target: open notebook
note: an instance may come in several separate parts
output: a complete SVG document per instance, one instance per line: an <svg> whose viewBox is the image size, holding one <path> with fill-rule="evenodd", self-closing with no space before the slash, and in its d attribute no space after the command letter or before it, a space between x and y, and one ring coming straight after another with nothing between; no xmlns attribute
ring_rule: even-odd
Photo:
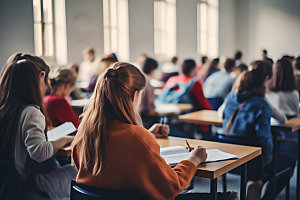
<svg viewBox="0 0 300 200"><path fill-rule="evenodd" d="M69 122L65 122L59 126L47 132L47 135L48 141L53 141L65 136L69 135L76 132L77 129L76 128L73 124L74 123Z"/></svg>
<svg viewBox="0 0 300 200"><path fill-rule="evenodd" d="M182 146L172 146L174 147L169 147L161 148L160 151L161 156L163 157L170 166L174 166L178 164L180 161L189 159L190 153L186 147ZM232 159L237 159L237 156L232 154L221 151L217 149L209 149L205 152L207 152L207 159L204 163L214 162Z"/></svg>

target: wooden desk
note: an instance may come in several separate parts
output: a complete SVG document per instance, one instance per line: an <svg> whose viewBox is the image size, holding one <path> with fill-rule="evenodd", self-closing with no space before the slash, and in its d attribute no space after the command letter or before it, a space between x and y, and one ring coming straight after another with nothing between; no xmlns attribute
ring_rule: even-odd
<svg viewBox="0 0 300 200"><path fill-rule="evenodd" d="M174 104L158 103L160 104L156 104L156 108L155 112L148 113L148 115L155 116L161 116L176 115L180 114L180 113L192 110L193 106L190 104Z"/></svg>
<svg viewBox="0 0 300 200"><path fill-rule="evenodd" d="M223 122L223 120L222 118L218 116L217 112L213 110L199 110L201 111L197 111L179 116L179 121L192 123L196 124L207 125L211 125L222 126Z"/></svg>
<svg viewBox="0 0 300 200"><path fill-rule="evenodd" d="M179 120L183 122L188 122L196 124L211 125L222 126L223 120L223 119L219 117L216 111L206 110L200 110L202 111L198 111L179 116ZM271 129L272 131L276 131L293 132L298 131L298 161L300 161L300 118L293 118L289 120L288 120L283 124L271 124ZM297 192L296 197L297 195L297 200L300 200L300 166L298 163L297 168L297 185L296 190Z"/></svg>
<svg viewBox="0 0 300 200"><path fill-rule="evenodd" d="M188 140L189 144L193 147L200 145L208 149L218 149L222 151L237 155L238 159L217 162L207 163L201 164L196 173L196 176L207 178L211 179L211 192L214 200L216 198L217 184L217 178L222 175L242 165L242 171L243 171L241 179L241 199L245 199L246 181L246 174L247 162L259 156L262 152L261 148L257 147L253 147L240 145L235 145L223 143L207 141L202 140L188 139L176 137L169 137L166 139L156 139L161 147L180 146L186 146L185 140Z"/></svg>

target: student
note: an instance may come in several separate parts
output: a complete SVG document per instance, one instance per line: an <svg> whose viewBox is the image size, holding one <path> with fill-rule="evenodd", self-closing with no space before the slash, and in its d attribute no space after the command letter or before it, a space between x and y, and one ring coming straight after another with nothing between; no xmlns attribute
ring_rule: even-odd
<svg viewBox="0 0 300 200"><path fill-rule="evenodd" d="M95 52L93 48L87 48L83 50L82 54L84 59L80 65L79 72L78 80L80 81L84 81L88 82L90 80L92 73L92 63L94 62L95 58Z"/></svg>
<svg viewBox="0 0 300 200"><path fill-rule="evenodd" d="M168 82L167 81L170 77L179 75L179 70L177 65L178 59L175 55L174 57L172 57L171 61L166 63L162 66L162 76L161 80L164 82Z"/></svg>
<svg viewBox="0 0 300 200"><path fill-rule="evenodd" d="M72 70L66 68L64 69L59 69L50 74L51 94L45 97L43 101L46 113L50 123L50 125L55 127L60 125L66 122L72 122L77 128L79 124L79 119L77 115L73 112L72 108L67 100L70 96L71 92L74 90L76 81L76 76Z"/></svg>
<svg viewBox="0 0 300 200"><path fill-rule="evenodd" d="M294 76L292 64L287 60L281 59L276 62L273 68L274 74L268 86L269 90L266 94L267 100L275 107L285 114L285 116L289 119L293 117L298 117L299 111L299 97L297 84ZM288 155L292 156L296 159L295 153L297 150L297 143L288 141L279 141L279 151ZM280 133L284 137L297 137L297 133Z"/></svg>
<svg viewBox="0 0 300 200"><path fill-rule="evenodd" d="M235 79L238 77L239 77L239 75L248 70L248 66L246 64L242 63L240 63L240 64L236 66L234 70L232 71L230 75Z"/></svg>
<svg viewBox="0 0 300 200"><path fill-rule="evenodd" d="M153 136L167 136L169 130L168 126L156 124L148 131L142 127L137 113L146 81L142 73L134 66L127 63L116 63L103 74L99 78L96 85L95 91L91 98L86 111L83 114L83 119L73 143L73 149L72 153L75 164L79 172L77 178L77 182L91 186L108 189L121 189L133 191L136 196L141 199L172 199L187 186L192 179L197 169L197 166L206 159L207 155L205 149L198 146L192 153L190 158L180 162L176 167L171 168L160 155L160 148Z"/></svg>
<svg viewBox="0 0 300 200"><path fill-rule="evenodd" d="M213 74L206 79L203 85L203 89L205 97L209 99L211 103L214 102L213 105L214 109L218 109L218 108L222 103L226 96L229 92L231 89L234 82L234 78L230 76L230 74L235 68L235 61L232 59L228 58L225 62L223 68L219 71Z"/></svg>
<svg viewBox="0 0 300 200"><path fill-rule="evenodd" d="M214 58L216 59L213 59L210 63L208 68L204 69L201 70L203 71L201 71L203 75L200 78L202 82L206 82L204 81L211 75L219 71L220 70L219 66L219 62L220 62L219 58ZM205 71L207 72L204 72Z"/></svg>
<svg viewBox="0 0 300 200"><path fill-rule="evenodd" d="M237 66L241 64L242 62L242 54L243 56L242 51L238 50L238 52L237 50L234 56L235 64Z"/></svg>
<svg viewBox="0 0 300 200"><path fill-rule="evenodd" d="M268 73L265 66L270 64L264 61L255 61L252 65L251 70L243 74L239 80L236 90L230 92L225 100L226 104L223 114L224 121L223 126L224 131L228 134L237 136L247 138L247 141L251 141L262 147L262 154L263 166L266 173L270 175L272 171L272 164L271 164L273 152L273 143L270 124L271 112L269 105L264 98L266 90L266 86L268 81ZM260 199L260 194L263 183L268 179L263 176L264 175L257 172L257 167L249 168L248 177L253 182L248 183L247 199L251 199L253 200ZM295 165L295 160L285 155L278 154L278 158L277 169L280 170L290 167L293 169ZM276 186L278 193L284 188L286 177L281 177L277 179L277 184ZM270 188L267 189L264 199L270 199Z"/></svg>
<svg viewBox="0 0 300 200"><path fill-rule="evenodd" d="M60 167L53 157L59 149L72 142L73 137L67 136L51 142L47 141L45 133L47 129L42 103L42 99L48 87L48 79L49 67L40 58L25 54L16 54L6 66L1 73L0 86L0 143L1 151L14 165L17 171L29 187L35 187L42 192L46 193L51 199L58 199L67 198L70 193L70 182L76 175L76 170L73 166L67 165Z"/></svg>
<svg viewBox="0 0 300 200"><path fill-rule="evenodd" d="M145 127L149 128L149 126L151 126L156 122L158 121L157 117L151 116L149 116L149 113L153 113L155 111L155 107L154 103L156 96L154 93L154 87L150 84L150 80L158 66L158 65L157 61L151 58L146 58L144 64L143 62L142 70L145 75L146 79L146 84L141 102L139 109L139 113L140 113Z"/></svg>
<svg viewBox="0 0 300 200"><path fill-rule="evenodd" d="M97 80L100 75L105 72L108 67L112 64L119 61L115 53L111 53L102 58L103 59L97 58L93 64L93 74L90 80L89 85L87 91L87 92L91 93L94 91Z"/></svg>
<svg viewBox="0 0 300 200"><path fill-rule="evenodd" d="M201 82L195 78L197 72L196 72L195 68L196 64L194 60L190 59L186 59L182 64L182 69L183 75L174 76L170 78L167 82L164 87L164 89L167 89L172 87L178 83L182 83L186 85L192 84L191 88L189 92L191 98L191 102L193 105L194 109L198 110L201 109L207 109L211 110L212 109L207 99L204 97Z"/></svg>
<svg viewBox="0 0 300 200"><path fill-rule="evenodd" d="M76 87L76 83L75 85L75 89L71 92L70 97L73 99L82 99L84 98L82 92L81 93L81 88ZM78 80L79 66L75 63L69 63L66 67L67 69L71 69L74 73L76 77L76 81Z"/></svg>

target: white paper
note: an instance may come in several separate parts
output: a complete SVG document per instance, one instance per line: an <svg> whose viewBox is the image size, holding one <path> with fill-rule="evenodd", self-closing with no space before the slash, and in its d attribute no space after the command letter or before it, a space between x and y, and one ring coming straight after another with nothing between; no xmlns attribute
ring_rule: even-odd
<svg viewBox="0 0 300 200"><path fill-rule="evenodd" d="M180 113L180 111L179 107L175 104L171 104L163 103L156 101L155 102L155 112L160 113Z"/></svg>
<svg viewBox="0 0 300 200"><path fill-rule="evenodd" d="M72 100L71 102L71 106L83 107L88 104L88 99L79 99L77 100Z"/></svg>
<svg viewBox="0 0 300 200"><path fill-rule="evenodd" d="M69 122L66 122L57 127L47 132L47 135L48 141L52 141L56 140L60 138L68 135L75 132L77 130L75 126L74 127L73 123Z"/></svg>
<svg viewBox="0 0 300 200"><path fill-rule="evenodd" d="M183 146L173 146L175 147L171 147L161 148L161 156L165 159L168 164L172 166L177 164L183 160L187 160L190 156L191 153ZM221 151L217 149L209 149L205 152L207 152L207 159L204 163L214 162L231 159L237 158L237 156L232 154Z"/></svg>

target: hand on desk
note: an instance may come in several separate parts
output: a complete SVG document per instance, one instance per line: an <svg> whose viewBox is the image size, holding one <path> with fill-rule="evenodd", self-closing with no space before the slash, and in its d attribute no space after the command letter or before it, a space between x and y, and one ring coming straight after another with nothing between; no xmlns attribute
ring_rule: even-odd
<svg viewBox="0 0 300 200"><path fill-rule="evenodd" d="M58 139L54 141L51 141L51 142L53 146L54 155L58 150L59 150L66 146L70 145L72 142L74 138L74 136L65 136L63 137Z"/></svg>
<svg viewBox="0 0 300 200"><path fill-rule="evenodd" d="M203 162L207 159L207 157L206 148L205 148L201 146L197 146L191 153L191 155L188 160L190 161L197 167Z"/></svg>
<svg viewBox="0 0 300 200"><path fill-rule="evenodd" d="M169 132L169 126L164 124L157 124L157 123L153 125L148 131L152 133L156 138L164 138L168 136Z"/></svg>

